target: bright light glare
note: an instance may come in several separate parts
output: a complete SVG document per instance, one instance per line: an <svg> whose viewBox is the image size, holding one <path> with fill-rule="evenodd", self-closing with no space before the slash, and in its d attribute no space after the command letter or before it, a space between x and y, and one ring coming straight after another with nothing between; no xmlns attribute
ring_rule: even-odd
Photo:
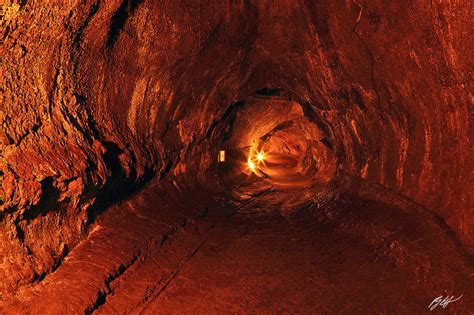
<svg viewBox="0 0 474 315"><path fill-rule="evenodd" d="M260 167L262 163L263 165L264 163L265 157L265 153L262 149L260 152L256 149L255 145L252 145L249 152L247 162L249 168L251 172L256 173L257 173L257 167Z"/></svg>
<svg viewBox="0 0 474 315"><path fill-rule="evenodd" d="M249 168L253 171L255 170L255 164L250 160L248 160L248 164Z"/></svg>

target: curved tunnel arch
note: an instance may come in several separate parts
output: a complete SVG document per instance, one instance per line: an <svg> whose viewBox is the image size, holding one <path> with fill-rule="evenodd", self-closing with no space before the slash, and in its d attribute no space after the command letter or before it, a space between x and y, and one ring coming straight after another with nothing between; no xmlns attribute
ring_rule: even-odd
<svg viewBox="0 0 474 315"><path fill-rule="evenodd" d="M309 252L313 243L326 237L335 243L334 250L348 253L333 261L332 250L318 252L334 264L341 259L359 259L346 246L353 240L365 255L393 263L402 280L390 279L393 288L383 292L393 297L394 286L410 282L403 277L414 276L413 292L431 289L456 291L455 281L462 289L471 285L473 231L472 200L472 128L469 50L464 29L472 23L464 9L443 3L392 3L388 6L381 2L277 1L194 2L190 5L146 0L72 3L63 5L9 2L3 24L6 49L5 106L1 113L0 205L1 235L0 295L8 296L8 306L32 310L38 297L27 292L41 292L51 304L63 309L48 283L58 284L85 269L71 266L93 256L103 268L95 272L100 275L77 301L62 302L78 311L104 309L125 301L111 294L113 279L169 277L146 271L128 272L130 265L151 268L144 256L183 258L181 248L198 248L209 220L218 226L223 222L266 222L257 227L271 234L273 223L283 245L289 238L283 216L298 233L315 236L302 240L301 247ZM116 242L128 250L94 248L101 238L110 243ZM169 253L159 251L175 238L178 245ZM264 162L256 161L250 149L266 153ZM433 253L435 244L451 255L450 259ZM217 163L218 150L226 150L227 163ZM443 274L434 285L427 284L437 271ZM414 300L409 306L424 308L425 301ZM254 173L248 169L249 154L257 168ZM58 296L66 296L71 288L65 286ZM350 264L342 264L347 272L355 272ZM370 265L383 275L382 265ZM157 269L167 264L157 258ZM170 274L182 267L177 261ZM141 229L149 242L139 239ZM128 280L131 289L140 281ZM317 234L328 229L335 233ZM465 296L466 306L473 300ZM193 226L200 232L189 232Z"/></svg>

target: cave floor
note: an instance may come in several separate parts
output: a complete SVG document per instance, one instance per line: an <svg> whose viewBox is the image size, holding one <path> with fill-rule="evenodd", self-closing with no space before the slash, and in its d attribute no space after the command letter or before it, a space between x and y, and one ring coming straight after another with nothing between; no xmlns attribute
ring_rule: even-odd
<svg viewBox="0 0 474 315"><path fill-rule="evenodd" d="M206 242L190 261L183 267L162 293L151 301L144 309L144 313L155 314L183 313L196 314L237 312L242 313L249 311L279 313L327 313L335 310L350 312L357 309L362 312L368 308L375 310L386 310L387 306L399 303L405 299L418 300L417 296L408 297L404 289L403 273L393 271L389 261L375 257L369 244L334 233L329 225L312 220L307 219L311 217L304 208L298 213L281 215L279 207L275 206L269 210L268 200L260 200L243 208L225 223L216 225Z"/></svg>
<svg viewBox="0 0 474 315"><path fill-rule="evenodd" d="M172 277L150 297L141 301L133 311L145 314L174 314L245 313L250 311L260 313L366 313L368 309L376 313L411 312L414 308L424 313L441 287L448 289L454 284L446 283L445 277L454 271L446 264L430 265L430 270L421 271L417 263L423 263L426 258L418 257L416 262L406 258L400 253L392 255L382 255L382 251L391 251L378 242L386 242L370 234L389 231L391 226L399 228L405 219L417 221L399 210L378 202L359 201L346 206L353 209L339 209L334 212L349 214L353 218L339 224L333 224L321 219L320 209L304 206L296 209L284 206L289 199L300 197L293 191L265 194L252 200L225 219L214 222L204 239L174 272ZM127 300L137 283L145 278L122 282L110 302L98 310L102 313L121 312L120 299ZM404 239L395 240L407 251L416 250L408 244L419 236L418 232L413 232ZM366 220L370 230L366 235L356 227ZM469 285L461 281L454 286L457 290L467 292ZM450 305L450 311L462 310L466 304ZM429 242L416 248L417 252L432 248ZM408 234L413 222L408 222ZM424 234L429 236L431 232L427 230ZM401 264L399 259L408 259Z"/></svg>
<svg viewBox="0 0 474 315"><path fill-rule="evenodd" d="M57 269L37 284L18 293L10 300L6 309L31 314L90 313L106 314L139 313L144 314L281 313L327 313L366 314L368 309L373 313L409 313L415 310L427 314L430 302L439 295L463 295L462 300L448 306L450 312L462 312L474 307L472 257L467 257L432 215L400 200L393 200L377 192L349 196L331 204L322 205L309 204L293 207L291 201L303 198L294 191L271 191L249 199L236 207L222 204L219 199L212 201L201 194L183 191L175 195L157 193L160 189L169 192L170 188L154 183L126 200L113 206L98 217L89 236L72 250ZM183 198L183 192L191 198Z"/></svg>

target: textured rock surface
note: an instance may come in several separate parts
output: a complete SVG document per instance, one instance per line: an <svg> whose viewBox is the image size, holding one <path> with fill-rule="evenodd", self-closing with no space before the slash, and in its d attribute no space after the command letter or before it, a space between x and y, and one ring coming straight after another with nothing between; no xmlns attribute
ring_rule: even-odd
<svg viewBox="0 0 474 315"><path fill-rule="evenodd" d="M236 196L242 193L232 185L238 167L222 171L220 180L216 175L215 158L218 148L234 149L254 140L269 137L267 148L284 152L283 143L292 142L285 154L308 156L295 169L307 172L301 181L316 180L319 184L301 196L297 204L335 194L366 180L403 197L433 216L459 250L474 253L474 150L472 78L474 47L472 6L466 1L195 1L190 2L134 0L42 2L7 0L2 6L2 57L0 126L0 298L29 302L30 289L67 278L67 258L94 238L93 224L101 213L113 217L113 204L129 197L151 179L167 178L181 194L201 186L221 197L221 191ZM157 218L149 226L162 222L179 226L181 218L174 217L174 210L157 207ZM96 286L74 304L80 311L96 307ZM117 265L133 265L134 249L106 266L103 275L106 279ZM278 102L295 106L296 119L270 109ZM205 206L200 204L182 215L191 218ZM238 161L246 151L239 149L233 153ZM160 238L163 232L157 229L149 238ZM472 278L472 268L461 271ZM151 246L146 240L135 248ZM272 131L278 119L284 124ZM251 113L259 119L248 120Z"/></svg>

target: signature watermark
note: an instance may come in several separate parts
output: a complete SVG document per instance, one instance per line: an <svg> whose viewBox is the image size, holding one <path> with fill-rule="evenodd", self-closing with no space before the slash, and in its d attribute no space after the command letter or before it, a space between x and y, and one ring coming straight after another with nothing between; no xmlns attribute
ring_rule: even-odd
<svg viewBox="0 0 474 315"><path fill-rule="evenodd" d="M455 299L454 296L449 296L443 297L445 296L439 296L434 299L430 304L428 307L430 311L433 311L436 307L441 306L439 307L445 308L451 303L455 302L461 299L463 295L464 294L460 294L462 295Z"/></svg>

